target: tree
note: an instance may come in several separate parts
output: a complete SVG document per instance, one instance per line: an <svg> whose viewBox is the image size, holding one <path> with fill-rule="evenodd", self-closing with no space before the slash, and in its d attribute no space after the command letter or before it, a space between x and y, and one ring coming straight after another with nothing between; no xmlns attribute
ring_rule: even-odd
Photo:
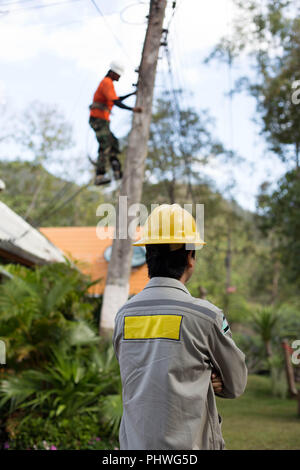
<svg viewBox="0 0 300 470"><path fill-rule="evenodd" d="M289 0L234 0L238 10L239 14L235 22L232 35L221 40L208 59L215 58L233 62L243 53L248 55L254 67L256 74L254 79L243 77L240 81L237 89L246 88L257 100L257 114L260 118L259 122L261 126L261 133L266 137L270 150L276 154L284 161L294 160L297 168L299 164L300 138L299 134L300 118L300 107L293 98L296 92L294 88L300 78L299 72L300 52L300 29L299 12L295 3Z"/></svg>
<svg viewBox="0 0 300 470"><path fill-rule="evenodd" d="M287 173L282 177L276 190L269 194L266 186L263 187L258 199L259 208L260 224L263 233L276 240L276 244L274 243L273 249L284 266L284 274L290 281L299 283L300 277L300 268L299 264L300 250L299 234L300 232L299 213L300 205L300 175L299 170L294 170Z"/></svg>
<svg viewBox="0 0 300 470"><path fill-rule="evenodd" d="M1 195L3 201L24 218L34 225L90 225L95 223L95 204L99 204L99 196L72 182L72 178L78 173L84 164L80 155L80 163L77 157L68 153L66 159L63 152L72 147L72 128L55 106L46 105L35 101L28 108L15 119L13 129L3 126L3 135L0 134L0 145L3 141L2 152L7 151L7 142L15 144L13 149L21 152L22 158L15 157L15 161L6 162L2 161L0 169L2 178L6 184L6 189ZM8 111L3 105L2 108L5 113L1 117L5 125ZM55 177L51 172L60 177Z"/></svg>
<svg viewBox="0 0 300 470"><path fill-rule="evenodd" d="M197 112L191 108L179 110L179 117L174 105L174 97L168 96L157 99L155 112L153 113L148 146L148 153L146 171L148 178L152 176L159 181L163 181L166 189L168 199L171 204L177 201L178 193L175 186L180 182L181 190L184 183L186 190L186 198L191 197L193 200L193 186L204 180L200 168L213 158L220 155L227 156L228 154L220 142L213 137L213 128L214 122L207 111ZM179 96L179 102L182 91L175 91Z"/></svg>
<svg viewBox="0 0 300 470"><path fill-rule="evenodd" d="M42 165L55 163L57 168L58 159L57 159L59 152L72 146L71 134L72 130L70 125L66 123L62 114L57 111L56 107L47 105L37 102L33 102L24 113L23 119L21 120L17 134L17 141L25 151L30 155L35 168L36 178L33 196L24 216L26 220L38 203L39 197L46 179L45 172L41 171Z"/></svg>
<svg viewBox="0 0 300 470"><path fill-rule="evenodd" d="M300 137L299 131L300 125L300 106L293 98L293 86L300 78L299 70L300 56L300 24L299 20L295 20L290 26L289 38L290 42L285 46L281 57L276 60L269 60L270 64L262 63L261 68L261 79L259 83L250 86L250 91L257 101L257 109L261 116L262 122L262 132L266 137L271 151L275 153L284 161L294 160L297 169L299 165Z"/></svg>
<svg viewBox="0 0 300 470"><path fill-rule="evenodd" d="M35 164L30 162L13 161L11 162L0 162L0 170L1 178L6 182L6 189L1 194L1 200L22 217L24 217L33 198L36 190L36 180L39 176L44 182L40 190L36 205L32 209L28 217L28 221L35 226L80 226L95 225L96 221L96 207L103 201L103 197L101 193L93 191L89 188L85 188L72 182L55 176L46 170L42 164Z"/></svg>
<svg viewBox="0 0 300 470"><path fill-rule="evenodd" d="M1 144L10 140L13 136L13 132L12 123L14 119L11 112L9 109L8 104L4 102L0 102L0 129L1 127L0 136L0 144Z"/></svg>
<svg viewBox="0 0 300 470"><path fill-rule="evenodd" d="M23 147L25 151L29 151L32 157L32 161L36 164L48 162L53 160L59 151L72 147L72 128L65 120L64 116L59 112L55 106L51 106L35 101L29 105L25 111L22 119L19 124L18 135L18 141Z"/></svg>
<svg viewBox="0 0 300 470"><path fill-rule="evenodd" d="M273 309L269 307L264 307L258 311L253 314L253 322L254 328L260 335L265 345L265 349L266 353L268 359L270 359L273 355L271 342L274 335L275 328L279 321L279 317L277 313L275 313Z"/></svg>

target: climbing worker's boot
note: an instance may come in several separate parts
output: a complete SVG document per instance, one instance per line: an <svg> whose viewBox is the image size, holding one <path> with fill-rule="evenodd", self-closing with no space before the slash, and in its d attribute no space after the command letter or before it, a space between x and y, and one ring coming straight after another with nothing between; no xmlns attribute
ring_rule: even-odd
<svg viewBox="0 0 300 470"><path fill-rule="evenodd" d="M116 180L120 180L122 178L123 174L121 169L121 165L119 160L116 155L111 155L110 157L110 161L114 176L115 181Z"/></svg>
<svg viewBox="0 0 300 470"><path fill-rule="evenodd" d="M121 170L120 169L115 171L114 172L114 178L115 180L119 180L122 179L123 174Z"/></svg>
<svg viewBox="0 0 300 470"><path fill-rule="evenodd" d="M88 158L90 162L93 166L97 167L97 162L93 160L92 159L88 154Z"/></svg>
<svg viewBox="0 0 300 470"><path fill-rule="evenodd" d="M100 175L96 175L94 182L94 183L96 186L100 185L109 184L111 181L112 180L103 174L98 174Z"/></svg>

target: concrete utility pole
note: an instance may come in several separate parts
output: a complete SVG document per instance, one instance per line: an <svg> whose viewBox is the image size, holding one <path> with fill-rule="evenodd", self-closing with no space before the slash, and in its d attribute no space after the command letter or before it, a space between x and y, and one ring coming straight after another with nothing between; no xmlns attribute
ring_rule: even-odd
<svg viewBox="0 0 300 470"><path fill-rule="evenodd" d="M144 170L152 111L152 105L154 85L165 11L167 0L150 0L150 8L148 18L148 23L139 70L139 75L135 107L142 107L143 111L141 114L133 113L132 127L129 137L128 146L123 176L119 196L127 196L127 208L141 201L144 174ZM115 314L128 298L132 253L132 240L126 234L119 238L120 216L124 218L124 208L120 208L118 201L116 213L116 237L113 241L112 251L103 299L100 324L100 334L110 333L113 329ZM135 215L129 216L125 212L127 229L135 223Z"/></svg>

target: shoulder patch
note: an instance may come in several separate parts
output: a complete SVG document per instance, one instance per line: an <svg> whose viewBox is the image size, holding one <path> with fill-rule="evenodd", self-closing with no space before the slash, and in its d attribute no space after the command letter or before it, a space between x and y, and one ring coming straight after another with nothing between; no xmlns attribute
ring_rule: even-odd
<svg viewBox="0 0 300 470"><path fill-rule="evenodd" d="M226 318L224 314L223 313L223 317L222 330L223 334L226 334L229 330L230 332L230 328Z"/></svg>

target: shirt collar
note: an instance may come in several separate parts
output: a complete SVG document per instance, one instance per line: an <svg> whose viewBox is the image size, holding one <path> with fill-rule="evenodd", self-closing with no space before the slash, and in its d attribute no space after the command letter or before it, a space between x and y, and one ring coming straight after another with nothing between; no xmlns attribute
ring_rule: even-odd
<svg viewBox="0 0 300 470"><path fill-rule="evenodd" d="M181 290L186 293L186 294L191 295L188 290L182 282L176 279L167 277L154 277L150 279L150 280L147 284L144 289L155 287L164 287L175 288Z"/></svg>

